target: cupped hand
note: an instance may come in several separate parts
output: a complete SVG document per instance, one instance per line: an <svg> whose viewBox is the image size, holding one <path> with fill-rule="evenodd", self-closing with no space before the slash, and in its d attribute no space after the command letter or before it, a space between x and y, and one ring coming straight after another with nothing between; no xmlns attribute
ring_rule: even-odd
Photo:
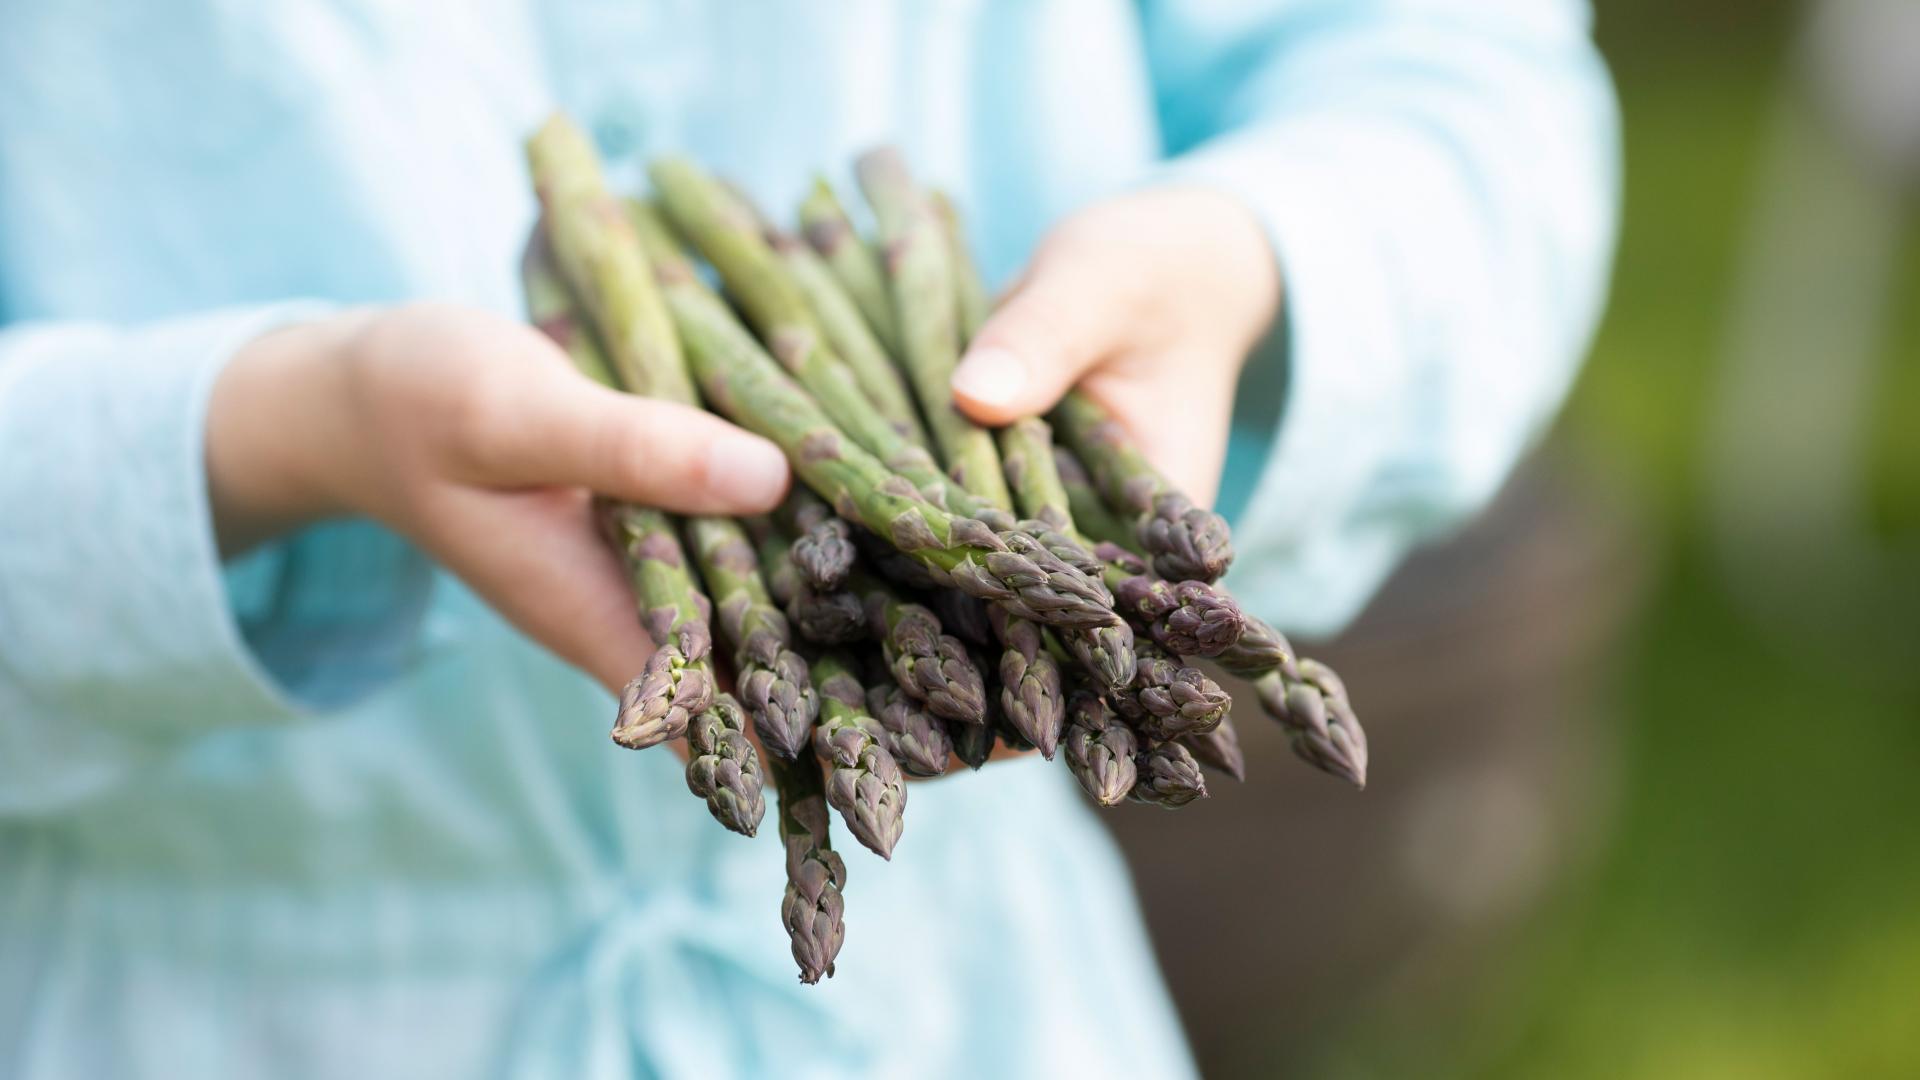
<svg viewBox="0 0 1920 1080"><path fill-rule="evenodd" d="M1026 269L973 340L954 378L955 401L974 419L993 426L1045 412L1076 383L1111 410L1154 462L1194 499L1210 504L1219 485L1236 382L1248 353L1267 331L1280 305L1281 284L1276 259L1260 223L1250 210L1229 195L1202 188L1170 187L1139 191L1098 203L1064 220L1045 237Z"/></svg>
<svg viewBox="0 0 1920 1080"><path fill-rule="evenodd" d="M216 534L228 554L323 517L356 514L378 519L447 567L517 627L616 691L639 671L653 647L638 624L626 577L591 522L589 491L684 513L738 514L767 511L781 499L789 482L786 460L775 445L697 409L639 398L604 388L575 373L563 352L529 326L487 312L444 305L413 305L341 315L268 333L243 348L220 375L208 408L206 456Z"/></svg>

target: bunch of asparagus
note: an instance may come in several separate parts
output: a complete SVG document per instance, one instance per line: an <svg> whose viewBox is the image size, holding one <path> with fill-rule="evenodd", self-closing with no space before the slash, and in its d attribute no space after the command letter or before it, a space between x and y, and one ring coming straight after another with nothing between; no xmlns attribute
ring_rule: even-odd
<svg viewBox="0 0 1920 1080"><path fill-rule="evenodd" d="M878 232L870 244L823 180L799 208L797 233L770 222L736 190L682 158L655 161L644 201L611 193L591 144L571 122L557 115L528 140L528 159L543 213L522 265L530 314L588 376L617 389L710 408L783 448L799 481L776 513L751 519L676 517L645 507L605 503L600 518L629 575L640 620L658 649L621 696L612 738L633 750L685 738L688 785L723 826L751 837L765 814L764 781L774 781L789 881L781 911L804 982L830 975L842 940L846 865L831 845L829 807L859 843L887 859L902 835L908 776L938 777L956 760L977 769L999 745L1060 758L1098 804L1132 800L1173 809L1208 795L1202 767L1242 780L1245 766L1224 692L1197 660L1247 679L1302 759L1362 786L1368 749L1340 679L1241 608L1217 583L1233 555L1227 523L1174 489L1095 400L1074 392L1051 414L990 431L955 409L948 385L962 349L990 309L952 204L917 185L897 151L873 150L855 168ZM714 648L730 663L735 695L719 689ZM696 270L695 253L713 269L719 293Z"/></svg>

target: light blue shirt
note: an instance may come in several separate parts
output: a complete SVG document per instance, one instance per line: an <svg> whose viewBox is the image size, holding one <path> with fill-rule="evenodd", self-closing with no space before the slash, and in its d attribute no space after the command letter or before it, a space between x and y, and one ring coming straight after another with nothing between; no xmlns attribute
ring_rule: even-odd
<svg viewBox="0 0 1920 1080"><path fill-rule="evenodd" d="M319 527L223 568L208 526L201 437L209 384L239 344L267 328L342 304L434 297L518 312L515 259L532 214L519 139L557 103L586 121L623 182L655 151L688 150L774 207L793 206L814 169L886 140L969 207L991 275L1007 277L1050 220L1103 192L1167 177L1217 185L1244 198L1267 221L1287 282L1286 322L1242 393L1227 492L1240 505L1235 590L1285 627L1326 632L1348 619L1408 546L1482 506L1566 393L1602 296L1616 202L1615 111L1581 3L1556 0L815 3L217 0L148 4L79 0L0 13L0 1000L0 1077L319 1076L1181 1075L1191 1069L1115 852L1058 765L1032 760L912 789L906 834L890 866L849 845L848 937L836 977L816 989L797 985L777 914L783 872L777 839L727 835L686 792L675 757L612 749L605 693L519 636L396 537L361 522Z"/></svg>

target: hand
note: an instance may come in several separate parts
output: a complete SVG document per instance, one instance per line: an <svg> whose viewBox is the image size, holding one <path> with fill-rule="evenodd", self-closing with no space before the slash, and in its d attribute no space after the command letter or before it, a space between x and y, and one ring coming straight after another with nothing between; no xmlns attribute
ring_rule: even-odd
<svg viewBox="0 0 1920 1080"><path fill-rule="evenodd" d="M776 446L700 410L616 393L577 375L564 354L530 326L480 311L434 304L351 313L267 334L241 349L216 382L209 407L206 453L215 532L228 553L321 518L358 513L382 522L449 568L520 629L616 691L642 668L653 647L637 622L626 576L590 522L589 491L685 513L735 514L767 511L785 495L789 470Z"/></svg>
<svg viewBox="0 0 1920 1080"><path fill-rule="evenodd" d="M1191 497L1208 504L1218 490L1236 382L1247 354L1269 328L1279 307L1281 284L1276 260L1260 223L1248 208L1225 194L1197 188L1163 188L1124 195L1082 210L1054 227L970 346L953 379L956 402L974 419L994 426L1047 411L1075 383L1115 413L1157 465Z"/></svg>

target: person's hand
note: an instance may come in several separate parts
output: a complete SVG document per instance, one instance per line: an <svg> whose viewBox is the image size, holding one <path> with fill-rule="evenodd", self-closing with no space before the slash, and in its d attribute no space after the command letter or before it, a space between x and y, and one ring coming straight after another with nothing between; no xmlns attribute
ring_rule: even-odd
<svg viewBox="0 0 1920 1080"><path fill-rule="evenodd" d="M214 385L207 422L206 457L216 535L229 554L315 519L361 514L386 524L446 566L519 628L616 692L640 670L653 647L638 623L626 576L590 521L589 491L679 512L729 514L767 511L781 499L788 483L788 467L778 447L703 411L617 393L576 374L563 352L529 326L480 311L434 304L351 313L270 333L242 348Z"/></svg>
<svg viewBox="0 0 1920 1080"><path fill-rule="evenodd" d="M1160 468L1195 500L1209 504L1218 489L1236 382L1247 354L1266 332L1278 310L1282 286L1274 254L1253 212L1226 194L1195 188L1162 188L1124 195L1080 211L1053 228L970 346L954 378L955 397L963 411L982 423L998 425L1047 411L1075 383L1114 412Z"/></svg>

